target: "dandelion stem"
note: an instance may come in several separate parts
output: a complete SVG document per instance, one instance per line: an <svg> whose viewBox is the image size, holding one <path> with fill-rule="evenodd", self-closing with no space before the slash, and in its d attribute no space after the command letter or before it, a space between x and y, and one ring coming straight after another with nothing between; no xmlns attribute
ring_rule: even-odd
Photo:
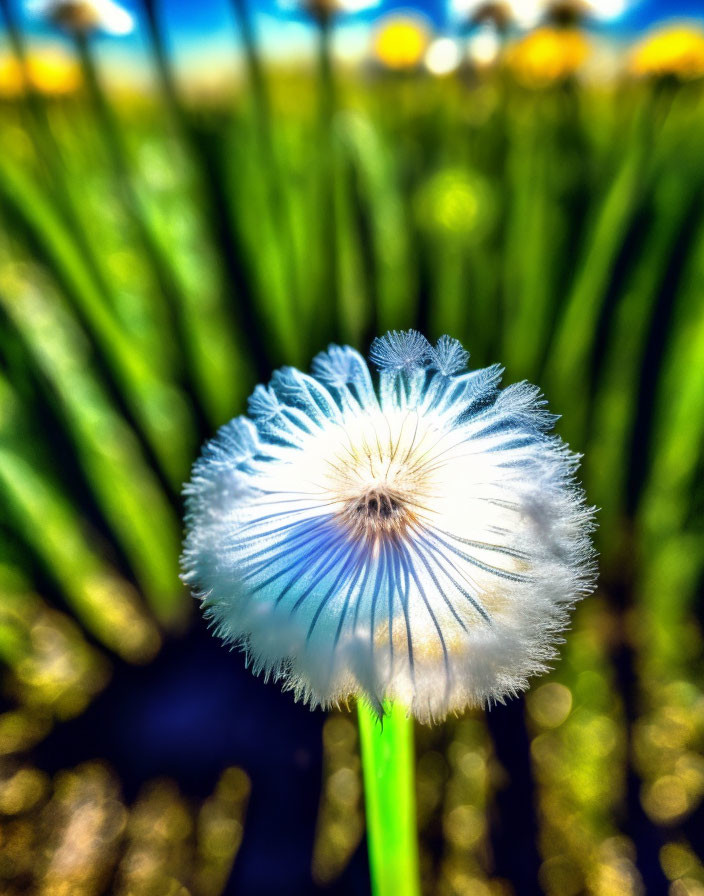
<svg viewBox="0 0 704 896"><path fill-rule="evenodd" d="M385 714L381 722L370 707L360 701L358 709L367 820L367 833L373 896L420 896L417 843L414 772L413 723L402 706L391 704L385 706Z"/></svg>

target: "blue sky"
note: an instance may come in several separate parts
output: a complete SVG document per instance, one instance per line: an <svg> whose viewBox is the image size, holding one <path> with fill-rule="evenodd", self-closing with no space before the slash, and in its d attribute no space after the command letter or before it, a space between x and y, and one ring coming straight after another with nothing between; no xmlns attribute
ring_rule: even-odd
<svg viewBox="0 0 704 896"><path fill-rule="evenodd" d="M176 32L184 36L205 35L227 26L231 19L228 0L163 0L163 9L170 23ZM635 29L647 27L664 17L682 16L704 18L704 5L701 0L640 0L623 19L620 25ZM443 25L446 4L439 0L418 0L410 4L405 0L387 0L380 5L382 10L412 7L423 12L438 25ZM277 8L275 0L255 0L251 8L273 13ZM139 8L135 0L125 0L124 5L132 9ZM372 18L379 10L367 14L367 18Z"/></svg>
<svg viewBox="0 0 704 896"><path fill-rule="evenodd" d="M170 24L178 34L187 37L197 34L202 36L227 26L231 20L229 0L163 0L162 8ZM640 0L620 22L620 27L639 30L649 26L664 17L697 17L704 20L704 5L701 0ZM380 7L366 14L369 20L380 11L412 7L424 13L440 27L444 21L446 4L441 0L417 0L411 4L406 0L386 0ZM251 8L275 14L277 8L276 0L254 0ZM124 5L134 10L140 5L134 0L125 0Z"/></svg>

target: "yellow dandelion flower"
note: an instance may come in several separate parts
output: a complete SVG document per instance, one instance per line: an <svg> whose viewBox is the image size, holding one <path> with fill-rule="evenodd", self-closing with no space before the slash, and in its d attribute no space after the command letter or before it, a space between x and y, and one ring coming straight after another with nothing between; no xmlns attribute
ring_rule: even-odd
<svg viewBox="0 0 704 896"><path fill-rule="evenodd" d="M507 55L508 64L519 81L529 86L544 86L561 81L577 73L588 58L591 49L589 41L581 31L573 28L546 27L537 29L520 40L511 47Z"/></svg>
<svg viewBox="0 0 704 896"><path fill-rule="evenodd" d="M690 79L704 76L704 30L693 25L670 25L662 28L644 38L635 48L630 61L630 70L635 74L641 76L674 76L681 79Z"/></svg>
<svg viewBox="0 0 704 896"><path fill-rule="evenodd" d="M405 70L417 68L422 62L431 40L431 32L428 23L422 17L406 14L391 16L384 20L377 31L373 43L374 57L385 67L395 70Z"/></svg>
<svg viewBox="0 0 704 896"><path fill-rule="evenodd" d="M73 92L80 85L80 75L76 62L64 53L55 48L46 48L31 53L26 60L26 76L34 89L47 94L59 95ZM26 88L25 77L22 68L13 55L8 54L0 57L0 96L10 97L20 95Z"/></svg>
<svg viewBox="0 0 704 896"><path fill-rule="evenodd" d="M62 94L69 93L77 89L80 83L80 72L76 62L60 52L45 52L30 56L28 62L29 78L36 89L45 93L56 94Z"/></svg>
<svg viewBox="0 0 704 896"><path fill-rule="evenodd" d="M4 55L0 60L0 96L15 96L21 93L23 88L23 80L21 70L15 59L9 55Z"/></svg>

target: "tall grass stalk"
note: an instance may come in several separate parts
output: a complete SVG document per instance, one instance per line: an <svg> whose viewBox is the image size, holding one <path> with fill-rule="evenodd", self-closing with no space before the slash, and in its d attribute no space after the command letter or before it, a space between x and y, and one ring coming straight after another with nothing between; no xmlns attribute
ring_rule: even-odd
<svg viewBox="0 0 704 896"><path fill-rule="evenodd" d="M274 119L270 94L258 47L257 36L250 3L246 0L231 0L241 38L248 86L252 98L251 105L256 140L261 156L262 179L268 205L274 226L279 252L286 269L288 303L295 318L301 312L301 282L296 253L295 226L289 196L286 189L284 174L277 151L273 125Z"/></svg>
<svg viewBox="0 0 704 896"><path fill-rule="evenodd" d="M71 191L62 149L55 137L49 118L45 96L34 86L29 67L25 37L16 17L16 12L8 0L0 0L0 12L8 40L23 81L23 91L21 103L27 119L26 128L51 187L51 191L57 210L62 216L75 241L86 266L101 293L110 299L111 308L116 305L110 277L105 269L105 259L85 228Z"/></svg>
<svg viewBox="0 0 704 896"><path fill-rule="evenodd" d="M218 117L210 110L195 110L188 108L179 93L159 14L159 0L143 0L149 40L157 65L160 85L188 151L197 168L202 205L201 218L219 256L221 271L221 304L227 315L233 333L247 336L238 347L251 363L259 379L267 379L270 372L268 342L263 336L263 325L260 298L253 285L251 265L248 261L242 238L234 219L234 213L227 190L223 156L223 135L218 129Z"/></svg>
<svg viewBox="0 0 704 896"><path fill-rule="evenodd" d="M189 330L189 323L185 314L186 301L174 270L172 262L148 218L131 176L128 150L120 128L101 83L92 48L90 37L80 32L75 35L75 44L89 100L110 162L121 203L150 266L158 287L158 294L154 296L160 299L172 333L176 341L183 368L180 378L182 386L197 381L193 371L195 364L192 351L192 340ZM199 402L194 402L193 410L198 415L200 427L207 432Z"/></svg>
<svg viewBox="0 0 704 896"><path fill-rule="evenodd" d="M18 237L22 239L34 256L43 262L59 287L69 300L79 319L90 333L115 394L120 396L131 420L157 458L161 469L172 484L177 487L188 464L190 448L183 434L190 431L189 412L183 403L177 419L173 416L173 388L157 374L108 307L86 268L79 248L53 205L22 169L6 158L0 166L0 205ZM165 438L164 420L173 437ZM165 418L162 412L163 407L170 407L170 416Z"/></svg>
<svg viewBox="0 0 704 896"><path fill-rule="evenodd" d="M332 58L332 44L333 26L329 15L321 14L316 19L318 34L318 71L320 96L319 105L319 165L321 260L321 309L327 309L322 320L324 330L321 336L325 342L340 330L340 304L338 284L338 246L335 193L336 163L333 131L336 106L336 89Z"/></svg>

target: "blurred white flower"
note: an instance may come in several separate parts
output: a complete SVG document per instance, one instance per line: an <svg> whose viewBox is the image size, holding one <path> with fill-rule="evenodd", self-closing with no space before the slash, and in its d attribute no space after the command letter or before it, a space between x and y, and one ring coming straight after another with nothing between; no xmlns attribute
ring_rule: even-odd
<svg viewBox="0 0 704 896"><path fill-rule="evenodd" d="M538 23L545 9L545 0L484 0L449 0L449 8L452 18L457 21L465 22L488 23L493 22L498 25L514 23L518 28L525 29L533 27Z"/></svg>
<svg viewBox="0 0 704 896"><path fill-rule="evenodd" d="M183 558L184 579L201 599L204 611L223 640L243 647L254 671L279 679L312 706L336 704L363 695L379 710L384 700L398 700L423 721L437 720L464 707L503 699L527 687L529 677L546 669L574 601L591 590L594 574L590 536L593 514L574 478L577 459L558 438L547 434L556 418L546 411L538 389L524 382L499 390L499 366L463 373L469 355L457 341L444 336L433 348L419 333L390 333L374 343L369 357L380 370L377 388L363 358L351 348L332 346L314 359L312 376L287 367L275 373L268 387L258 386L250 399L249 416L233 420L206 446L185 489L187 534Z"/></svg>
<svg viewBox="0 0 704 896"><path fill-rule="evenodd" d="M618 18L625 13L628 8L634 5L637 0L548 0L544 5L544 17L549 21L567 24L572 24L584 20L592 19L607 22Z"/></svg>
<svg viewBox="0 0 704 896"><path fill-rule="evenodd" d="M121 36L131 33L135 26L134 18L130 12L113 0L32 0L27 5L28 11L33 15L44 19L68 31L85 33L100 31L110 35Z"/></svg>
<svg viewBox="0 0 704 896"><path fill-rule="evenodd" d="M338 0L338 5L341 12L346 13L355 13L364 11L379 6L382 0Z"/></svg>
<svg viewBox="0 0 704 896"><path fill-rule="evenodd" d="M539 22L568 14L578 18L608 21L618 18L639 0L449 0L449 11L454 21L484 23L491 22L513 24L518 28L524 30L535 27Z"/></svg>
<svg viewBox="0 0 704 896"><path fill-rule="evenodd" d="M604 20L608 20L617 18L625 12L631 3L626 0L587 0L587 5L588 9L594 17Z"/></svg>
<svg viewBox="0 0 704 896"><path fill-rule="evenodd" d="M501 50L501 42L496 29L488 25L482 25L471 35L468 41L467 53L471 61L476 65L480 67L489 66L493 65L499 57Z"/></svg>
<svg viewBox="0 0 704 896"><path fill-rule="evenodd" d="M442 37L434 40L429 46L425 55L425 65L430 73L439 76L449 74L458 68L461 61L461 51L457 42L451 38L446 37Z"/></svg>

